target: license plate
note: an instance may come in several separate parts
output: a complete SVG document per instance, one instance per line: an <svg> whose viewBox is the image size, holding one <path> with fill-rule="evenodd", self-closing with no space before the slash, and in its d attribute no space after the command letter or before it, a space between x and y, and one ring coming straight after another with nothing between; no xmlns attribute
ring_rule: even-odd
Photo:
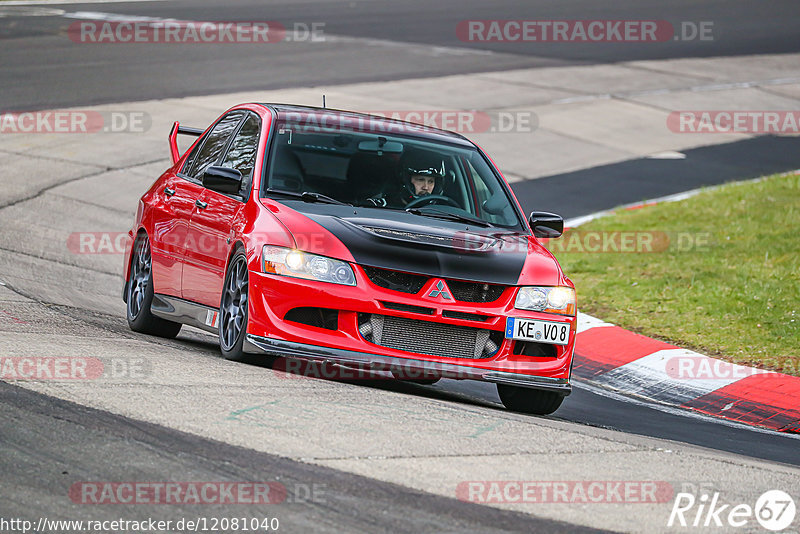
<svg viewBox="0 0 800 534"><path fill-rule="evenodd" d="M561 323L529 319L509 317L507 319L505 337L516 340L520 340L561 345L567 345L569 342L570 324L566 323Z"/></svg>

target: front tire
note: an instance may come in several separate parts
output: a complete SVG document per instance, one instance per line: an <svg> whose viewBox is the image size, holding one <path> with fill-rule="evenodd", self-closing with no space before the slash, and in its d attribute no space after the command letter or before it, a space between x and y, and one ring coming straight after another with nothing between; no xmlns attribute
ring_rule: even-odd
<svg viewBox="0 0 800 534"><path fill-rule="evenodd" d="M497 384L498 393L503 404L509 410L528 414L543 415L549 415L556 411L562 403L564 397L558 393L502 384Z"/></svg>
<svg viewBox="0 0 800 534"><path fill-rule="evenodd" d="M169 321L152 315L151 306L154 295L151 251L147 234L140 234L134 243L131 256L131 263L126 296L127 320L131 331L167 338L175 338L181 329L182 324Z"/></svg>
<svg viewBox="0 0 800 534"><path fill-rule="evenodd" d="M240 250L234 254L229 265L224 284L219 313L219 336L221 352L225 359L233 361L243 361L247 355L243 350L248 321L248 290L249 286L247 261L244 252Z"/></svg>

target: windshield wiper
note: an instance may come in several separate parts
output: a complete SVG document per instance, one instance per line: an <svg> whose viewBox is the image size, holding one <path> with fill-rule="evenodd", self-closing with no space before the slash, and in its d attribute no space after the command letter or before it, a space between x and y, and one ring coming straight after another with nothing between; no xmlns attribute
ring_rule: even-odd
<svg viewBox="0 0 800 534"><path fill-rule="evenodd" d="M323 194L312 192L306 191L300 194L301 199L307 202L321 202L342 205L353 206L353 204L347 203Z"/></svg>
<svg viewBox="0 0 800 534"><path fill-rule="evenodd" d="M352 206L353 205L319 193L306 191L301 193L290 191L280 190L271 188L267 188L265 193L272 194L277 194L284 195L299 199L305 202L319 202L332 204Z"/></svg>
<svg viewBox="0 0 800 534"><path fill-rule="evenodd" d="M436 209L426 208L428 209L414 208L404 210L410 213L417 215L469 223L483 227L493 227L494 225L484 220L477 218L458 214Z"/></svg>

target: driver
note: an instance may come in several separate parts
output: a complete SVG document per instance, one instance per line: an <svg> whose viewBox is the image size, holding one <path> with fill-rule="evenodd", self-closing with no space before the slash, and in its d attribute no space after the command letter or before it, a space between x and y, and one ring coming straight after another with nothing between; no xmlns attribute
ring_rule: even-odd
<svg viewBox="0 0 800 534"><path fill-rule="evenodd" d="M408 149L401 157L399 163L399 189L388 194L382 194L367 200L377 206L387 206L397 208L403 208L411 202L428 195L442 195L444 187L444 163L441 156L433 152L420 149Z"/></svg>

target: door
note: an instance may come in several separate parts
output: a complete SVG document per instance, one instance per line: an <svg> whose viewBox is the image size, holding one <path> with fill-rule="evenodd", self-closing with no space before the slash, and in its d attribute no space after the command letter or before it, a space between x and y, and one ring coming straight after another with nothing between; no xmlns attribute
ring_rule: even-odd
<svg viewBox="0 0 800 534"><path fill-rule="evenodd" d="M177 297L181 297L182 264L185 254L185 243L190 219L195 206L195 200L202 192L202 188L199 184L193 183L170 171L153 197L152 225L150 238L152 261L154 292Z"/></svg>
<svg viewBox="0 0 800 534"><path fill-rule="evenodd" d="M183 274L183 298L214 308L219 307L220 299L228 256L235 233L234 228L249 195L253 176L255 159L261 127L259 116L248 112L219 161L214 164L239 170L243 178L238 195L228 195L205 189L192 214L187 235L186 256Z"/></svg>

